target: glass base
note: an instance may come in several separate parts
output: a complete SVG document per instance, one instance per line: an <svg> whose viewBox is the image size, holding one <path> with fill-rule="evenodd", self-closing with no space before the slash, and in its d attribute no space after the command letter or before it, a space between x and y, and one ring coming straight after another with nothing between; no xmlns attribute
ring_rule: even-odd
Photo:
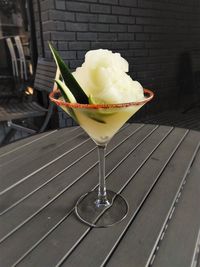
<svg viewBox="0 0 200 267"><path fill-rule="evenodd" d="M98 197L98 191L96 190L88 193L82 196L78 201L75 207L75 211L79 219L83 222L90 226L95 227L108 227L113 225L123 220L126 216L128 212L129 207L127 201L120 195L112 191L108 190L107 191L107 201L105 205L99 204Z"/></svg>

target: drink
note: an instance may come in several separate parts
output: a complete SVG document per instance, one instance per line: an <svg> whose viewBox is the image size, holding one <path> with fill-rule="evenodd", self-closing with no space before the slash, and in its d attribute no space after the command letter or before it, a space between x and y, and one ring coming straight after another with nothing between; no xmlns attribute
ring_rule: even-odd
<svg viewBox="0 0 200 267"><path fill-rule="evenodd" d="M89 107L91 108L78 107L72 108L74 113L74 118L80 125L88 134L94 141L98 145L102 145L107 144L114 135L129 118L141 108L144 104L132 105L128 103L127 104L105 105L95 105L94 104L95 108ZM67 107L61 104L61 108L67 112ZM97 107L100 106L100 108Z"/></svg>
<svg viewBox="0 0 200 267"><path fill-rule="evenodd" d="M150 90L144 89L144 93L142 86L137 82L132 80L126 73L128 70L128 62L121 57L118 53L113 54L112 52L107 50L91 51L87 54L86 60L82 67L77 69L73 75L69 72L68 68L59 56L56 50L50 46L59 70L61 71L62 81L59 78L56 82L59 90L55 91L50 94L50 99L63 109L66 112L83 128L98 146L99 162L99 184L98 189L90 192L80 197L75 207L76 214L80 220L89 225L95 227L105 227L110 226L124 219L128 211L128 204L122 196L112 191L106 189L105 180L105 152L106 146L110 140L123 124L145 104L153 98L153 94ZM107 215L104 217L104 212Z"/></svg>
<svg viewBox="0 0 200 267"><path fill-rule="evenodd" d="M145 89L144 92L148 95L142 101L134 103L135 102L119 104L88 104L68 103L61 99L55 91L50 94L50 99L58 105L75 119L94 141L98 145L99 155L99 187L97 191L92 191L81 197L78 201L75 209L76 213L80 220L93 227L105 227L110 226L122 220L126 215L128 211L128 205L125 199L118 194L108 190L106 190L105 181L105 149L107 144L114 135L123 124L147 102L151 100L154 94L149 90ZM99 220L105 212L108 213L109 208L112 208L114 202L115 204L115 208L119 210L114 217L112 211L110 216L106 213L106 222L104 219L102 224L101 220Z"/></svg>

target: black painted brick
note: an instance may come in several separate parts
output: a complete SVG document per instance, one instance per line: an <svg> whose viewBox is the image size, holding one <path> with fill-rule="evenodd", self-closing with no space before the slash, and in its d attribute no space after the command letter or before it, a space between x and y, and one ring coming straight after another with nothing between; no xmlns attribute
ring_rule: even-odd
<svg viewBox="0 0 200 267"><path fill-rule="evenodd" d="M137 17L136 19L136 23L139 24L154 25L159 25L164 23L164 20L157 18L141 17Z"/></svg>
<svg viewBox="0 0 200 267"><path fill-rule="evenodd" d="M135 50L134 52L134 56L139 57L149 56L148 55L148 50L146 49L147 50L141 49L139 50Z"/></svg>
<svg viewBox="0 0 200 267"><path fill-rule="evenodd" d="M76 21L81 22L97 22L97 15L93 14L80 13L76 13Z"/></svg>
<svg viewBox="0 0 200 267"><path fill-rule="evenodd" d="M99 3L108 4L113 5L117 5L118 4L118 0L99 0Z"/></svg>
<svg viewBox="0 0 200 267"><path fill-rule="evenodd" d="M60 56L64 59L76 59L76 51L59 51Z"/></svg>
<svg viewBox="0 0 200 267"><path fill-rule="evenodd" d="M87 0L87 1L87 2L94 3L96 3L100 0ZM86 2L85 0L77 0L80 2Z"/></svg>
<svg viewBox="0 0 200 267"><path fill-rule="evenodd" d="M52 40L75 40L75 33L73 32L59 32L55 31L57 32L52 32L51 34Z"/></svg>
<svg viewBox="0 0 200 267"><path fill-rule="evenodd" d="M131 15L138 17L164 17L164 12L160 11L162 10L148 9L132 8L131 9ZM168 12L166 12L167 16L169 16Z"/></svg>
<svg viewBox="0 0 200 267"><path fill-rule="evenodd" d="M136 33L136 40L140 41L149 40L150 39L150 35L149 34L141 33Z"/></svg>
<svg viewBox="0 0 200 267"><path fill-rule="evenodd" d="M49 18L50 20L69 21L74 21L75 17L75 14L71 12L56 10L50 10L49 13Z"/></svg>
<svg viewBox="0 0 200 267"><path fill-rule="evenodd" d="M77 32L82 31L88 31L88 24L86 23L70 22L66 22L66 30L69 31L74 31L76 32L79 31Z"/></svg>
<svg viewBox="0 0 200 267"><path fill-rule="evenodd" d="M135 38L134 33L118 33L118 40L126 41L124 40L129 41L136 39Z"/></svg>
<svg viewBox="0 0 200 267"><path fill-rule="evenodd" d="M87 3L82 3L71 1L66 1L66 6L67 10L72 11L79 12L77 11L85 12L89 12L89 4Z"/></svg>
<svg viewBox="0 0 200 267"><path fill-rule="evenodd" d="M129 45L127 41L122 42L124 41L114 41L116 42L112 42L112 49L120 49L118 48L123 49L128 49Z"/></svg>
<svg viewBox="0 0 200 267"><path fill-rule="evenodd" d="M68 42L66 41L58 41L58 50L68 50Z"/></svg>
<svg viewBox="0 0 200 267"><path fill-rule="evenodd" d="M96 13L107 14L111 13L111 7L108 5L96 4L92 4L94 5L91 5L90 9L92 13Z"/></svg>
<svg viewBox="0 0 200 267"><path fill-rule="evenodd" d="M51 31L55 30L55 22L53 21L46 21L42 23L43 27L43 31Z"/></svg>
<svg viewBox="0 0 200 267"><path fill-rule="evenodd" d="M56 21L55 24L55 30L59 31L63 31L61 32L65 31L65 23L61 21Z"/></svg>
<svg viewBox="0 0 200 267"><path fill-rule="evenodd" d="M132 41L134 42L129 42L129 47L130 49L145 48L145 42Z"/></svg>
<svg viewBox="0 0 200 267"><path fill-rule="evenodd" d="M170 39L170 42L174 42L174 38L172 38L172 36L162 33L151 33L150 36L150 40L153 41L162 41L160 40L165 41L169 41Z"/></svg>
<svg viewBox="0 0 200 267"><path fill-rule="evenodd" d="M89 32L78 32L77 35L77 39L78 41L80 40L84 40L82 41L86 40L93 41L97 40L97 33Z"/></svg>
<svg viewBox="0 0 200 267"><path fill-rule="evenodd" d="M117 33L98 33L98 40L103 41L107 41L108 40L113 41L117 40Z"/></svg>
<svg viewBox="0 0 200 267"><path fill-rule="evenodd" d="M115 24L116 25L112 24L114 25L110 25L110 32L127 32L127 25L123 25Z"/></svg>
<svg viewBox="0 0 200 267"><path fill-rule="evenodd" d="M112 6L112 14L127 15L131 14L130 13L130 8L126 7L114 6Z"/></svg>
<svg viewBox="0 0 200 267"><path fill-rule="evenodd" d="M146 26L145 24L144 28L144 32L155 33L163 33L164 31L164 27L162 26L157 25L151 26ZM165 30L166 32L166 27Z"/></svg>
<svg viewBox="0 0 200 267"><path fill-rule="evenodd" d="M48 11L45 11L41 12L42 22L43 20L43 22L48 20L49 18L49 12ZM36 15L35 13L35 17L36 21L37 21ZM37 23L38 22L36 22L36 23Z"/></svg>
<svg viewBox="0 0 200 267"><path fill-rule="evenodd" d="M110 42L104 41L95 41L97 42L92 42L91 45L91 49L110 49L113 47L111 46L113 42L108 41Z"/></svg>
<svg viewBox="0 0 200 267"><path fill-rule="evenodd" d="M49 10L50 9L54 9L55 8L54 1L55 0L43 0L45 1L41 1L40 4L41 11Z"/></svg>
<svg viewBox="0 0 200 267"><path fill-rule="evenodd" d="M119 4L122 6L126 6L135 7L137 6L137 0L119 0Z"/></svg>
<svg viewBox="0 0 200 267"><path fill-rule="evenodd" d="M109 24L104 24L100 23L102 24L94 23L96 24L89 24L89 29L90 31L99 32L108 32L109 30Z"/></svg>
<svg viewBox="0 0 200 267"><path fill-rule="evenodd" d="M138 3L138 7L147 8L154 8L155 7L155 3L150 0L151 1L145 0L139 0Z"/></svg>
<svg viewBox="0 0 200 267"><path fill-rule="evenodd" d="M50 32L45 32L43 33L43 37L44 41L48 41L52 38L50 38L51 36L51 32L49 31Z"/></svg>
<svg viewBox="0 0 200 267"><path fill-rule="evenodd" d="M98 17L98 22L107 23L117 23L117 16L113 15L109 15L99 14Z"/></svg>
<svg viewBox="0 0 200 267"><path fill-rule="evenodd" d="M56 9L61 10L65 10L66 6L65 8L65 0L56 0L55 3L55 5Z"/></svg>
<svg viewBox="0 0 200 267"><path fill-rule="evenodd" d="M86 52L88 51L84 50L82 51L78 51L77 54L77 59L80 60L84 60Z"/></svg>
<svg viewBox="0 0 200 267"><path fill-rule="evenodd" d="M83 60L78 59L80 60L77 59L75 60L70 60L69 62L69 66L71 70L75 69L80 66L82 65L83 61Z"/></svg>
<svg viewBox="0 0 200 267"><path fill-rule="evenodd" d="M128 25L128 32L142 32L143 31L143 27L140 25Z"/></svg>
<svg viewBox="0 0 200 267"><path fill-rule="evenodd" d="M82 42L84 41L80 42L81 41L77 42L77 41L75 42L70 42L68 43L70 51L71 50L76 50L76 51L80 50L85 49L89 50L90 48L90 42Z"/></svg>
<svg viewBox="0 0 200 267"><path fill-rule="evenodd" d="M131 24L135 24L136 19L134 18L136 17L130 16L123 16L119 15L118 17L119 23L125 24L129 24L127 25Z"/></svg>

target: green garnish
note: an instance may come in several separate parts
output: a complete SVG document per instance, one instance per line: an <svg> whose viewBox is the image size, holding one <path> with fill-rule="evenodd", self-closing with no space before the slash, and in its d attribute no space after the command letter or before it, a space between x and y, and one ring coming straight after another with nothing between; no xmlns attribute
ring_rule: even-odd
<svg viewBox="0 0 200 267"><path fill-rule="evenodd" d="M87 104L89 103L87 95L85 93L81 87L71 73L68 67L64 62L55 48L49 43L49 46L52 53L57 66L59 69L62 77L66 85L69 89L75 98L78 103Z"/></svg>
<svg viewBox="0 0 200 267"><path fill-rule="evenodd" d="M102 115L96 112L95 113L91 111L87 111L87 116L92 119L100 123L106 124L106 122L102 119Z"/></svg>
<svg viewBox="0 0 200 267"><path fill-rule="evenodd" d="M68 67L64 62L55 48L49 43L49 46L57 66L61 74L63 81L59 80L61 79L56 79L55 81L61 93L63 98L66 102L73 103L75 102L83 104L97 104L92 101L92 97L88 97L83 90L71 73ZM110 115L105 113L108 113L106 112L102 112L98 110L94 112L88 110L87 113L88 117L100 123L101 123L105 124L106 122L102 119L102 115ZM72 108L61 106L65 112L66 112L78 122L78 120L75 113Z"/></svg>
<svg viewBox="0 0 200 267"><path fill-rule="evenodd" d="M55 80L56 83L61 93L63 98L66 102L70 102L71 103L73 102L72 95L70 91L67 87L63 82L59 80ZM66 112L78 123L78 120L76 115L73 109L69 107L61 106L65 111Z"/></svg>

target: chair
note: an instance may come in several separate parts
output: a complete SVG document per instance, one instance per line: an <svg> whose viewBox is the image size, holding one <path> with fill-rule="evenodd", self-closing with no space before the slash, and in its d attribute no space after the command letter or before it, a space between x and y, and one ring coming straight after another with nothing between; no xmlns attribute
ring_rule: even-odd
<svg viewBox="0 0 200 267"><path fill-rule="evenodd" d="M28 95L29 91L22 92L20 96L13 98L5 99L0 97L0 122L6 122L8 127L10 127L10 130L2 142L2 144L8 143L13 136L18 130L23 131L30 134L34 134L38 132L43 132L46 128L51 117L53 110L53 104L48 102L48 93L55 87L54 80L56 71L56 67L54 63L41 58L38 61L36 71L35 79L33 88L34 94L39 91L42 95L43 102L45 107L44 107L37 102L32 94ZM35 117L43 117L43 122L39 129L35 129L27 127L23 125L23 121Z"/></svg>
<svg viewBox="0 0 200 267"><path fill-rule="evenodd" d="M19 57L20 69L21 79L27 81L28 79L27 70L26 61L23 48L20 37L19 36L15 36L14 38L15 42L18 52Z"/></svg>
<svg viewBox="0 0 200 267"><path fill-rule="evenodd" d="M12 65L12 70L14 78L18 79L19 77L19 73L18 68L17 59L15 51L12 40L10 39L12 38L6 38L6 42L10 53Z"/></svg>

